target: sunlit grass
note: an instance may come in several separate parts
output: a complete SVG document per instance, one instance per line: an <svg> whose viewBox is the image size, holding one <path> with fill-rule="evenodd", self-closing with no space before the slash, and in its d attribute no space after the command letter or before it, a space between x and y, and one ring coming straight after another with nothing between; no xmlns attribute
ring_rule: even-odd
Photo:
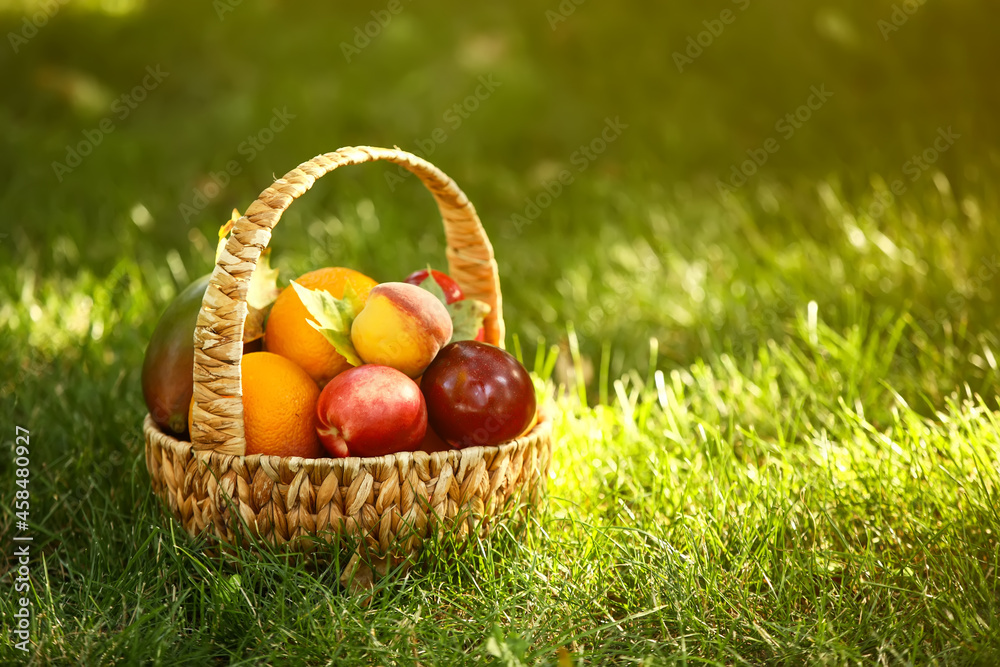
<svg viewBox="0 0 1000 667"><path fill-rule="evenodd" d="M443 558L449 547L431 548L413 571L380 581L371 607L339 588L337 561L307 568L273 557L217 562L167 518L149 493L140 429L139 362L156 314L176 291L176 276L198 276L210 260L120 260L107 275L39 276L22 267L3 270L8 306L0 309L0 325L15 335L2 338L7 418L31 428L40 472L33 479L33 531L44 546L35 590L37 655L50 662L175 659L412 664L500 656L500 662L555 663L561 656L599 662L646 658L732 662L954 661L959 655L998 656L1000 436L993 395L971 387L992 387L993 339L985 332L925 332L913 310L878 307L880 296L848 307L832 295L872 261L883 275L927 283L929 303L976 275L965 262L907 275L902 236L899 253L852 253L849 233L839 241L841 274L807 241L779 249L758 239L753 251L765 264L749 263L747 250L714 241L704 268L683 247L651 249L647 240L610 242L600 259L613 274L606 281L576 278L583 269L570 254L553 305L573 313L599 290L629 289L627 305L702 351L690 362L676 355L669 335L624 352L621 346L641 332L624 329L595 351L590 342L617 330L608 318L568 325L558 363L552 352L561 335L508 341L531 368L562 383L556 402L556 450L544 505L518 537L503 532L459 558ZM694 317L687 331L659 309L665 294ZM817 199L815 214L835 229L844 217ZM785 283L825 304L764 288ZM292 253L299 233L313 238L313 224L288 228ZM758 286L750 303L733 282ZM350 207L341 212L344 228L357 228ZM979 376L955 377L956 368L981 369ZM955 279L942 287L931 277L945 271ZM390 208L379 224L399 225ZM975 242L955 249L975 256ZM709 299L723 315L716 327ZM789 272L767 268L769 256ZM14 518L4 510L4 532ZM507 301L516 312L521 295Z"/></svg>

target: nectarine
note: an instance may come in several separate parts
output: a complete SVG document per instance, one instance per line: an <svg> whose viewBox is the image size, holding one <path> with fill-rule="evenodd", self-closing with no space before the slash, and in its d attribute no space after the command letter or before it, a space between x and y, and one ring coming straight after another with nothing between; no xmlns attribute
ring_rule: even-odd
<svg viewBox="0 0 1000 667"><path fill-rule="evenodd" d="M367 364L348 370L333 378L324 388L320 394L316 409L319 422L317 429L320 441L331 456L341 458L349 456L380 456L397 452L415 450L424 438L427 427L427 414L423 395L414 381L399 371L386 366Z"/></svg>

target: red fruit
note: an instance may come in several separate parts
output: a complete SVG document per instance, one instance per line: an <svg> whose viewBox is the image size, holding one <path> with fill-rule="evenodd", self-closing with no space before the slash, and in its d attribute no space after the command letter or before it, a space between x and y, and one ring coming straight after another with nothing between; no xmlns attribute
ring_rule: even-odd
<svg viewBox="0 0 1000 667"><path fill-rule="evenodd" d="M513 356L497 347L476 341L459 341L444 347L423 374L421 389L425 398L430 427L445 440L460 448L471 446L490 446L516 438L528 428L536 413L536 400L533 384L526 370Z"/></svg>
<svg viewBox="0 0 1000 667"><path fill-rule="evenodd" d="M387 366L365 364L348 370L334 377L324 388L320 395L317 406L319 425L317 429L321 443L332 457L358 456L363 457L380 456L402 451L414 451L421 442L427 429L427 414L423 395L414 381L401 372Z"/></svg>
<svg viewBox="0 0 1000 667"><path fill-rule="evenodd" d="M445 441L428 426L424 437L418 447L419 451L430 453L453 450L455 448Z"/></svg>
<svg viewBox="0 0 1000 667"><path fill-rule="evenodd" d="M431 269L430 274L441 288L445 295L446 302L450 304L464 299L464 294L460 287L451 277L444 273L436 270ZM418 286L428 277L428 269L422 269L409 275L403 282Z"/></svg>

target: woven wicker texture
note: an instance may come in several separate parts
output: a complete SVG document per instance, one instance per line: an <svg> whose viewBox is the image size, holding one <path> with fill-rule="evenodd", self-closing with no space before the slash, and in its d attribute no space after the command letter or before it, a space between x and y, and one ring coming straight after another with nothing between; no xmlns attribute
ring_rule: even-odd
<svg viewBox="0 0 1000 667"><path fill-rule="evenodd" d="M504 331L497 267L492 248L472 204L451 179L431 164L404 151L369 147L350 147L315 157L292 170L264 191L236 224L211 277L195 330L194 397L191 442L179 441L161 431L148 415L145 421L146 459L154 490L191 535L202 533L231 544L248 544L244 530L272 544L308 549L311 539L343 535L357 541L351 568L370 571L365 563L406 560L435 528L452 528L458 537L487 533L495 521L519 502L534 504L544 489L552 451L551 422L544 416L528 435L501 445L434 453L406 452L375 458L311 459L245 455L240 367L247 287L258 259L283 211L321 176L341 166L386 159L414 172L435 197L444 222L450 274L468 296L489 303L492 309L485 323L486 341L502 346Z"/></svg>
<svg viewBox="0 0 1000 667"><path fill-rule="evenodd" d="M206 531L230 543L245 542L241 522L255 536L278 545L330 532L359 538L362 550L376 557L411 554L435 526L452 526L460 539L472 533L484 536L491 527L491 517L509 507L509 500L534 504L543 490L551 456L551 421L543 420L523 438L493 447L474 447L437 453L407 452L373 458L309 459L254 455L245 457L195 451L190 444L164 434L147 415L144 425L147 464L155 491L191 535Z"/></svg>

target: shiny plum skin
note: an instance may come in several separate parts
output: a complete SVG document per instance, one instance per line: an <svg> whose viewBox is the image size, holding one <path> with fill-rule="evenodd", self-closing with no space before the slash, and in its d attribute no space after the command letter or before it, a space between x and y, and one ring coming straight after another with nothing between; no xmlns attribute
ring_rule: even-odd
<svg viewBox="0 0 1000 667"><path fill-rule="evenodd" d="M426 370L421 381L421 388L425 398L429 424L442 438L458 448L473 446L490 446L516 438L530 425L537 407L533 384L526 370L512 355L497 347L477 341L459 341L445 346Z"/></svg>
<svg viewBox="0 0 1000 667"><path fill-rule="evenodd" d="M449 276L442 272L432 269L431 274L444 293L447 303L451 304L464 299L464 294L459 285ZM423 269L410 274L403 282L418 286L428 277L428 269Z"/></svg>

